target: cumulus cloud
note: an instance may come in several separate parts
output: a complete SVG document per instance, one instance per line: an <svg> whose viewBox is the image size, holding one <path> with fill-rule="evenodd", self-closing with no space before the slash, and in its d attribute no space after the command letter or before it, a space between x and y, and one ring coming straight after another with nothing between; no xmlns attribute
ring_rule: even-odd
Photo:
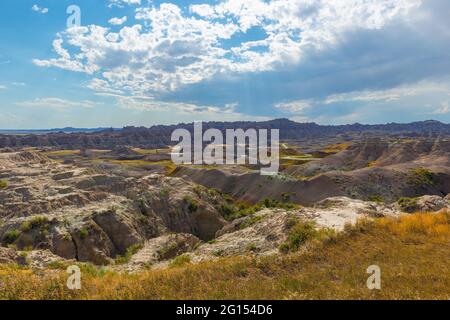
<svg viewBox="0 0 450 320"><path fill-rule="evenodd" d="M36 12L43 14L47 14L49 11L49 9L44 7L42 7L38 6L40 5L34 4L31 9Z"/></svg>
<svg viewBox="0 0 450 320"><path fill-rule="evenodd" d="M443 102L437 109L430 113L431 114L441 115L445 115L450 113L450 107L449 102Z"/></svg>
<svg viewBox="0 0 450 320"><path fill-rule="evenodd" d="M299 101L284 102L275 104L275 108L292 113L301 113L310 108L313 106L313 102L310 100L297 100Z"/></svg>
<svg viewBox="0 0 450 320"><path fill-rule="evenodd" d="M445 14L448 4L435 0L426 1L414 0L359 1L355 0L319 1L307 0L227 0L212 4L190 5L187 11L172 3L145 6L138 1L113 0L110 5L137 5L134 25L121 27L116 33L107 26L95 25L70 29L59 33L53 43L54 57L33 60L36 65L44 67L56 67L92 75L88 87L101 94L113 94L122 105L121 97L140 97L136 101L127 99L127 104L149 109L157 107L181 109L190 107L183 101L196 101L197 110L208 110L206 105L224 109L227 103L239 101L239 107L256 113L250 104L259 108L258 112L312 113L320 106L331 108L343 104L398 103L406 99L435 92L431 86L419 88L413 86L421 81L448 74L450 67L447 57L449 36ZM353 109L341 107L342 119L357 119Z"/></svg>
<svg viewBox="0 0 450 320"><path fill-rule="evenodd" d="M124 24L127 20L128 19L127 16L125 16L121 18L115 17L109 20L108 22L113 25L120 25Z"/></svg>
<svg viewBox="0 0 450 320"><path fill-rule="evenodd" d="M141 4L141 0L109 0L109 7L117 6L118 7L123 7L126 5L139 5Z"/></svg>
<svg viewBox="0 0 450 320"><path fill-rule="evenodd" d="M200 82L209 79L218 74L226 74L268 71L299 62L304 51L312 47L320 49L337 41L343 31L355 29L378 29L395 17L403 15L420 2L409 0L379 2L375 0L362 2L354 1L313 2L305 0L278 0L267 2L260 0L228 0L214 6L206 5L191 6L191 11L198 16L185 15L178 6L166 2L157 7L142 7L137 9L135 17L143 23L128 27L123 27L118 33L113 33L107 28L95 25L62 32L52 46L60 57L48 60L34 60L35 64L42 66L54 66L70 70L91 73L98 71L103 71L103 79L116 88L125 88L141 93L176 90L180 87ZM261 28L267 36L262 41L244 41L231 49L222 42L255 27ZM79 51L72 55L61 45L65 42ZM113 3L139 4L137 1L114 1Z"/></svg>

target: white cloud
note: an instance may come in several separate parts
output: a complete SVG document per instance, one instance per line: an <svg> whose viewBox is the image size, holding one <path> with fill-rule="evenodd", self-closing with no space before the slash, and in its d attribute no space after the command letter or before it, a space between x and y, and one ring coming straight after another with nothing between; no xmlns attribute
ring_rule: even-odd
<svg viewBox="0 0 450 320"><path fill-rule="evenodd" d="M118 7L123 7L126 5L139 5L141 4L141 0L109 0L109 7L117 6Z"/></svg>
<svg viewBox="0 0 450 320"><path fill-rule="evenodd" d="M160 94L175 91L184 86L195 84L219 76L230 76L243 73L257 73L276 70L297 64L309 50L321 50L337 44L345 32L364 29L373 30L381 28L394 19L403 19L410 9L420 4L421 0L369 0L363 1L351 0L320 1L306 0L227 0L214 5L191 5L189 14L185 13L176 4L164 3L159 6L140 7L136 9L136 17L140 24L122 27L120 31L114 33L107 27L95 25L70 29L59 34L52 45L58 57L50 59L34 59L34 64L43 67L56 67L94 75L90 87L99 91L153 99ZM258 28L265 38L258 41L242 41L231 48L223 42L246 32L251 28ZM111 0L110 5L122 6L128 4L139 5L141 0ZM280 105L279 109L301 109L301 105ZM336 99L343 97L329 97Z"/></svg>
<svg viewBox="0 0 450 320"><path fill-rule="evenodd" d="M26 83L24 82L11 82L11 85L23 87L24 86L26 86Z"/></svg>
<svg viewBox="0 0 450 320"><path fill-rule="evenodd" d="M31 9L36 12L43 14L47 14L49 11L49 9L44 7L42 7L38 6L40 5L34 4Z"/></svg>
<svg viewBox="0 0 450 320"><path fill-rule="evenodd" d="M308 109L309 109L313 106L313 102L310 100L298 100L296 101L286 102L275 104L275 108L292 113L301 113Z"/></svg>
<svg viewBox="0 0 450 320"><path fill-rule="evenodd" d="M52 108L53 109L63 109L76 107L87 108L93 108L102 104L88 100L78 101L71 101L59 98L50 97L48 98L37 98L33 100L20 102L16 103L16 105L24 107Z"/></svg>
<svg viewBox="0 0 450 320"><path fill-rule="evenodd" d="M450 107L449 102L443 102L437 109L430 113L430 114L441 115L445 115L450 113Z"/></svg>
<svg viewBox="0 0 450 320"><path fill-rule="evenodd" d="M109 20L108 22L113 25L120 25L124 24L127 20L127 16L125 16L121 18L115 17Z"/></svg>
<svg viewBox="0 0 450 320"><path fill-rule="evenodd" d="M328 96L322 103L327 104L346 102L391 102L399 100L406 97L416 96L422 94L427 94L439 92L442 93L448 91L448 84L444 83L441 84L435 83L420 82L412 85L396 87L385 90L372 90L358 91Z"/></svg>
<svg viewBox="0 0 450 320"><path fill-rule="evenodd" d="M4 90L8 88L7 87L3 85L0 85L0 90Z"/></svg>

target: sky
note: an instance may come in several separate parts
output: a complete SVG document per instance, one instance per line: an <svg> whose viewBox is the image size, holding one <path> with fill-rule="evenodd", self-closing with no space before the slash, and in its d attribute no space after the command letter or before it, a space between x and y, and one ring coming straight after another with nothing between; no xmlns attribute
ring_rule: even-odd
<svg viewBox="0 0 450 320"><path fill-rule="evenodd" d="M442 0L169 0L1 0L0 5L0 129L31 129L71 127L93 128L98 127L146 126L198 121L264 120L278 118L288 118L295 121L327 124L408 122L432 119L450 123L450 1Z"/></svg>

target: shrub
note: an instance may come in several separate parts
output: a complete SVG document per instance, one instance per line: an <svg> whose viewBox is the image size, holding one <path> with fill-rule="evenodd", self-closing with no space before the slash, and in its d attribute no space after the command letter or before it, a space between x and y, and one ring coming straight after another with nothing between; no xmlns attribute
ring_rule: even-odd
<svg viewBox="0 0 450 320"><path fill-rule="evenodd" d="M373 195L371 196L370 196L368 200L374 202L378 203L382 203L384 202L383 198L379 195Z"/></svg>
<svg viewBox="0 0 450 320"><path fill-rule="evenodd" d="M298 221L290 228L286 243L280 244L279 250L284 253L296 251L304 244L308 241L318 237L319 233L314 222L306 221ZM292 225L292 222L288 223Z"/></svg>
<svg viewBox="0 0 450 320"><path fill-rule="evenodd" d="M249 227L262 220L263 220L264 217L262 216L254 216L249 218L240 225L240 228L241 230Z"/></svg>
<svg viewBox="0 0 450 320"><path fill-rule="evenodd" d="M284 194L283 192L281 196L283 201L285 202L289 202L291 198L291 194L286 192Z"/></svg>
<svg viewBox="0 0 450 320"><path fill-rule="evenodd" d="M11 230L5 233L3 240L4 238L4 240L7 244L11 244L15 242L19 237L21 235L21 231L16 229L12 230Z"/></svg>
<svg viewBox="0 0 450 320"><path fill-rule="evenodd" d="M186 255L180 255L172 260L169 265L171 267L181 267L191 263L191 260L190 256Z"/></svg>
<svg viewBox="0 0 450 320"><path fill-rule="evenodd" d="M420 167L419 168L415 168L410 170L408 179L408 183L412 185L417 187L428 186L433 186L437 183L435 182L436 178L435 174L431 171L427 169Z"/></svg>
<svg viewBox="0 0 450 320"><path fill-rule="evenodd" d="M8 182L4 180L0 180L0 189L6 189L8 186Z"/></svg>
<svg viewBox="0 0 450 320"><path fill-rule="evenodd" d="M127 248L126 253L122 256L120 256L120 255L116 257L115 262L117 264L124 264L128 263L131 259L133 255L135 255L138 251L142 249L143 246L140 244L135 244Z"/></svg>
<svg viewBox="0 0 450 320"><path fill-rule="evenodd" d="M260 202L260 205L265 207L268 208L278 208L285 209L289 210L294 209L298 207L298 205L291 203L282 203L277 200L273 199L269 199L267 198Z"/></svg>
<svg viewBox="0 0 450 320"><path fill-rule="evenodd" d="M366 218L361 218L353 225L350 223L345 224L344 229L344 233L351 236L354 235L358 235L367 233L374 226L375 222L376 221Z"/></svg>
<svg viewBox="0 0 450 320"><path fill-rule="evenodd" d="M81 239L82 240L86 239L88 237L89 233L89 231L85 228L83 228L78 231L79 236Z"/></svg>
<svg viewBox="0 0 450 320"><path fill-rule="evenodd" d="M193 189L193 191L196 195L200 197L202 194L204 190L204 188L200 186L195 186Z"/></svg>
<svg viewBox="0 0 450 320"><path fill-rule="evenodd" d="M24 221L21 226L21 228L20 228L22 232L27 232L31 230L32 229L31 222L29 221Z"/></svg>
<svg viewBox="0 0 450 320"><path fill-rule="evenodd" d="M258 247L255 245L257 244L251 243L247 246L247 250L251 252L256 252L258 251Z"/></svg>
<svg viewBox="0 0 450 320"><path fill-rule="evenodd" d="M223 249L218 249L213 252L213 256L218 257L220 257L224 256L225 252Z"/></svg>
<svg viewBox="0 0 450 320"><path fill-rule="evenodd" d="M187 207L189 212L191 213L195 213L198 209L198 202L194 199L190 197L186 196L183 200L186 202L188 207Z"/></svg>
<svg viewBox="0 0 450 320"><path fill-rule="evenodd" d="M45 230L49 222L49 219L46 217L42 216L38 216L31 219L32 220L25 221L22 223L21 228L22 231L25 232L29 231L35 228L40 227L44 230Z"/></svg>
<svg viewBox="0 0 450 320"><path fill-rule="evenodd" d="M291 250L296 250L303 244L307 241L313 239L317 234L317 232L315 224L311 222L304 222L300 221L290 231L288 238L288 242L290 246Z"/></svg>
<svg viewBox="0 0 450 320"><path fill-rule="evenodd" d="M157 253L160 259L166 259L170 257L171 255L172 257L175 255L179 248L179 244L177 242L173 242L157 250Z"/></svg>
<svg viewBox="0 0 450 320"><path fill-rule="evenodd" d="M229 219L234 216L234 215L237 211L236 207L232 205L228 204L223 204L219 207L219 211L224 218L228 220Z"/></svg>
<svg viewBox="0 0 450 320"><path fill-rule="evenodd" d="M403 212L413 212L417 210L418 210L418 203L416 198L411 198L403 197L398 200L398 204Z"/></svg>

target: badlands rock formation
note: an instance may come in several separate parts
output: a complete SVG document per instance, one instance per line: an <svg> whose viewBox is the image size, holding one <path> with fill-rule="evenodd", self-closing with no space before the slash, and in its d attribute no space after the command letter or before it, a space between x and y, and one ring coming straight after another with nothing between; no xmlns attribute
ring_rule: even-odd
<svg viewBox="0 0 450 320"><path fill-rule="evenodd" d="M177 178L168 178L161 176L149 176L142 178L127 178L85 168L57 163L37 153L0 153L0 179L7 181L7 188L0 190L0 217L2 221L0 228L0 239L3 246L15 247L21 250L30 249L49 250L53 253L64 258L92 262L96 264L108 264L119 255L123 255L130 246L143 243L148 239L169 233L189 233L203 240L210 240L227 223L218 210L225 202L221 195Z"/></svg>
<svg viewBox="0 0 450 320"><path fill-rule="evenodd" d="M68 261L90 262L99 265L112 265L118 257L128 256L130 247L135 249L134 256L130 257L126 265L116 266L119 270L133 271L151 266L158 267L166 266L170 260L184 254L189 256L193 262L235 255L267 255L277 253L281 244L286 241L292 219L314 221L318 228L332 228L339 231L348 223L353 223L362 217L398 216L402 212L404 203L385 205L340 196L327 198L309 207L291 210L265 208L256 213L228 222L223 209L230 205L230 199L217 191L203 187L178 177L167 177L160 175L137 177L122 175L95 167L56 162L37 152L0 152L0 180L5 182L0 190L0 263L28 264L37 268L44 268L53 263ZM426 196L411 200L417 211L435 211L450 207L450 197Z"/></svg>

